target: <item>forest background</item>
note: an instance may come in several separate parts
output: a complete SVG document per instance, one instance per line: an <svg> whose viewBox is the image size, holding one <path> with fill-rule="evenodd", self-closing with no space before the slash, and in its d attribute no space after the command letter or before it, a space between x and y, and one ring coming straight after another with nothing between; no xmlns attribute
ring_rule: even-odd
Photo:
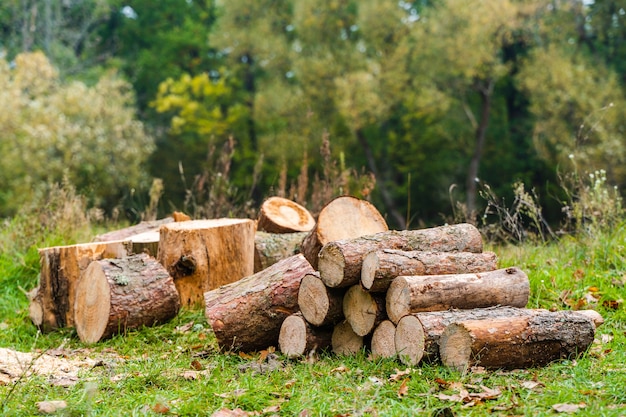
<svg viewBox="0 0 626 417"><path fill-rule="evenodd" d="M541 225L535 217L537 228L563 223L578 196L572 192L571 181L614 194L608 201L620 201L619 192L626 184L626 0L420 0L416 1L348 0L232 0L223 2L206 0L3 0L0 4L0 217L10 217L59 182L73 187L104 215L133 222L182 209L197 218L250 214L267 195L287 196L316 212L325 201L323 193L350 194L369 199L383 212L391 228L408 228L438 223L458 216L474 221L491 206L541 201Z"/></svg>

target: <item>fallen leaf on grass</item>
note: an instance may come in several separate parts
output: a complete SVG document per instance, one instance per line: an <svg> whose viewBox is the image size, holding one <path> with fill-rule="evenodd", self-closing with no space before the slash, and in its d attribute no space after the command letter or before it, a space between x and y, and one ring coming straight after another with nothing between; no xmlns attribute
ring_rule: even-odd
<svg viewBox="0 0 626 417"><path fill-rule="evenodd" d="M227 409L222 409L215 412L210 416L213 417L248 417L250 414L240 408L238 408L233 410Z"/></svg>
<svg viewBox="0 0 626 417"><path fill-rule="evenodd" d="M468 385L464 385L460 383L450 383L450 388L458 391L458 394L449 395L441 393L434 396L437 398L446 401L463 402L466 407L474 406L478 402L482 402L498 398L502 393L499 388L492 389L483 385L479 386ZM478 392L470 392L467 388L478 390Z"/></svg>
<svg viewBox="0 0 626 417"><path fill-rule="evenodd" d="M407 382L408 382L409 378L405 378L401 384L400 387L397 392L398 398L401 398L408 394L408 390L409 390Z"/></svg>
<svg viewBox="0 0 626 417"><path fill-rule="evenodd" d="M553 410L560 413L574 413L578 411L578 410L586 407L586 404L581 402L581 403L576 404L566 403L556 404L552 406Z"/></svg>
<svg viewBox="0 0 626 417"><path fill-rule="evenodd" d="M343 373L348 372L348 368L347 367L342 365L342 366L337 367L330 370L330 373Z"/></svg>
<svg viewBox="0 0 626 417"><path fill-rule="evenodd" d="M217 397L224 398L239 397L243 395L247 392L247 389L237 389L228 393L215 394Z"/></svg>
<svg viewBox="0 0 626 417"><path fill-rule="evenodd" d="M190 365L191 365L191 368L197 371L203 370L204 368L204 366L197 360L193 360Z"/></svg>
<svg viewBox="0 0 626 417"><path fill-rule="evenodd" d="M523 381L521 384L522 387L527 389L530 390L535 390L539 388L545 387L545 384L542 383L537 381Z"/></svg>
<svg viewBox="0 0 626 417"><path fill-rule="evenodd" d="M396 368L395 371L397 371L388 378L390 382L395 382L399 381L403 379L403 377L410 375L412 369L408 368L403 371L401 371Z"/></svg>
<svg viewBox="0 0 626 417"><path fill-rule="evenodd" d="M190 331L194 325L194 321L191 321L181 326L177 326L175 329L176 332L182 333L186 333Z"/></svg>
<svg viewBox="0 0 626 417"><path fill-rule="evenodd" d="M67 402L60 400L55 401L42 401L36 403L39 413L46 414L52 414L58 411L67 407Z"/></svg>
<svg viewBox="0 0 626 417"><path fill-rule="evenodd" d="M165 414L169 413L170 409L169 406L159 402L152 406L151 409L154 412L158 414Z"/></svg>

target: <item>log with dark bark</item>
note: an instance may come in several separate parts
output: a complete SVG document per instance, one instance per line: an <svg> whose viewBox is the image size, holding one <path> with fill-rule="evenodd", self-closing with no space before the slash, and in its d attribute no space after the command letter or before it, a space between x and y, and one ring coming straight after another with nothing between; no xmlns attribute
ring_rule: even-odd
<svg viewBox="0 0 626 417"><path fill-rule="evenodd" d="M356 334L349 323L346 321L342 321L334 326L331 340L332 352L338 355L355 355L362 349L365 347L365 342L364 337Z"/></svg>
<svg viewBox="0 0 626 417"><path fill-rule="evenodd" d="M139 254L120 259L108 259L92 262L82 275L77 284L74 308L74 315L76 330L80 340L86 343L94 343L131 329L163 323L175 317L179 310L180 302L173 280L163 266L154 258L146 254Z"/></svg>
<svg viewBox="0 0 626 417"><path fill-rule="evenodd" d="M278 342L279 348L282 353L289 357L298 357L323 350L331 347L332 327L317 327L313 326L305 320L300 312L288 316L281 325Z"/></svg>
<svg viewBox="0 0 626 417"><path fill-rule="evenodd" d="M345 293L345 289L334 289L326 287L321 280L317 271L304 276L300 285L298 296L298 303L301 311L305 319L314 326L324 326L337 324L344 319L343 308L343 298Z"/></svg>
<svg viewBox="0 0 626 417"><path fill-rule="evenodd" d="M361 272L361 285L371 292L386 292L393 279L399 276L414 275L436 275L484 272L497 269L497 256L492 252L475 253L467 252L443 252L421 251L406 251L385 249L367 254L363 260Z"/></svg>
<svg viewBox="0 0 626 417"><path fill-rule="evenodd" d="M483 248L482 238L477 228L469 224L459 224L407 231L387 231L351 239L333 241L325 245L318 254L318 268L322 279L328 287L341 287L350 286L358 283L360 279L363 259L368 253L385 249L392 249L408 251L467 252L481 253Z"/></svg>
<svg viewBox="0 0 626 417"><path fill-rule="evenodd" d="M264 232L281 234L279 233L308 232L312 230L315 224L315 220L308 210L295 202L285 198L279 197L270 197L263 202L260 209L258 218L257 229Z"/></svg>
<svg viewBox="0 0 626 417"><path fill-rule="evenodd" d="M193 308L204 307L203 294L222 285L234 282L254 273L255 229L254 221L249 219L224 219L198 220L170 223L160 227L160 243L158 259L166 268L173 278L183 306Z"/></svg>
<svg viewBox="0 0 626 417"><path fill-rule="evenodd" d="M359 285L354 285L348 289L343 299L343 313L347 321L352 327L355 333L360 336L364 336L370 334L380 322L387 318L385 310L385 298L384 294L378 293L371 293L365 290Z"/></svg>
<svg viewBox="0 0 626 417"><path fill-rule="evenodd" d="M342 196L334 199L325 205L320 212L315 226L303 241L302 246L302 252L316 270L318 265L318 255L322 247L329 242L337 240L354 238L389 230L386 222L378 210L369 202L350 196Z"/></svg>
<svg viewBox="0 0 626 417"><path fill-rule="evenodd" d="M521 317L513 317L489 320L470 320L453 323L446 327L439 340L441 359L444 365L462 372L473 366L479 366L489 369L520 369L546 365L559 359L573 359L583 354L594 340L595 326L592 318L570 311L558 311Z"/></svg>
<svg viewBox="0 0 626 417"><path fill-rule="evenodd" d="M40 271L39 286L32 291L29 296L31 300L29 308L29 312L32 322L44 332L63 327L74 327L74 305L76 285L81 275L87 268L91 262L106 258L120 258L130 255L132 251L132 245L130 241L107 241L101 242L43 248L39 250L40 262Z"/></svg>
<svg viewBox="0 0 626 417"><path fill-rule="evenodd" d="M281 326L286 317L298 311L297 297L301 280L306 275L314 271L303 255L299 254L280 261L266 269L248 277L205 293L204 297L206 304L205 313L220 346L224 349L251 351L265 349L270 346L277 346Z"/></svg>
<svg viewBox="0 0 626 417"><path fill-rule="evenodd" d="M257 231L255 235L254 272L258 272L268 267L281 260L289 257L301 252L301 245L303 240L306 236L308 232L282 233L270 233Z"/></svg>
<svg viewBox="0 0 626 417"><path fill-rule="evenodd" d="M371 351L373 359L382 358L391 358L396 357L395 337L396 327L390 320L383 320L376 328L372 334L371 345Z"/></svg>
<svg viewBox="0 0 626 417"><path fill-rule="evenodd" d="M517 307L525 307L529 299L530 285L527 275L517 267L511 267L482 273L445 275L413 276L401 276L394 279L386 295L386 309L389 317L396 325L400 319L407 314L424 311L441 311L453 308L462 309L481 308L502 305Z"/></svg>

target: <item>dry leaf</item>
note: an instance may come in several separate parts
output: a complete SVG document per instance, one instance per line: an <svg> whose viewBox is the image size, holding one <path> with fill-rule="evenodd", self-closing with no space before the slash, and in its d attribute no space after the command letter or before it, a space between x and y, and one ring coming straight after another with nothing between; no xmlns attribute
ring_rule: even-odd
<svg viewBox="0 0 626 417"><path fill-rule="evenodd" d="M537 381L523 381L521 385L522 387L530 390L534 390L541 387L545 387L545 384L542 383Z"/></svg>
<svg viewBox="0 0 626 417"><path fill-rule="evenodd" d="M249 413L239 408L233 410L227 409L224 408L217 411L212 414L211 417L248 417Z"/></svg>
<svg viewBox="0 0 626 417"><path fill-rule="evenodd" d="M401 384L397 392L398 398L402 398L404 396L408 394L408 382L409 378L405 378Z"/></svg>
<svg viewBox="0 0 626 417"><path fill-rule="evenodd" d="M294 386L297 382L297 380L296 379L292 379L288 381L283 385L287 388L290 388Z"/></svg>
<svg viewBox="0 0 626 417"><path fill-rule="evenodd" d="M397 372L393 374L388 378L390 382L395 382L399 381L403 378L402 377L410 375L411 371L410 367L403 371L401 371L396 368L395 371Z"/></svg>
<svg viewBox="0 0 626 417"><path fill-rule="evenodd" d="M194 324L194 321L192 321L180 326L176 326L175 331L181 333L185 333L189 332L192 328Z"/></svg>
<svg viewBox="0 0 626 417"><path fill-rule="evenodd" d="M260 355L258 361L260 363L264 362L267 358L270 352L267 350L262 350L260 353Z"/></svg>
<svg viewBox="0 0 626 417"><path fill-rule="evenodd" d="M193 360L191 363L191 368L197 371L203 370L204 368L204 366L197 360Z"/></svg>
<svg viewBox="0 0 626 417"><path fill-rule="evenodd" d="M275 405L267 407L261 411L263 414L276 413L280 411L281 409L282 408L278 405Z"/></svg>
<svg viewBox="0 0 626 417"><path fill-rule="evenodd" d="M557 412L562 413L574 413L578 411L579 409L587 407L585 403L572 404L570 403L562 403L560 404L556 404L551 407Z"/></svg>
<svg viewBox="0 0 626 417"><path fill-rule="evenodd" d="M168 406L162 403L157 403L151 407L151 410L156 413L161 414L165 414L169 413L170 409Z"/></svg>
<svg viewBox="0 0 626 417"><path fill-rule="evenodd" d="M248 391L245 389L237 389L228 393L214 394L217 396L221 398L228 398L235 397L239 397L245 394Z"/></svg>
<svg viewBox="0 0 626 417"><path fill-rule="evenodd" d="M60 400L56 401L47 401L37 402L36 404L39 412L43 414L51 414L55 413L59 410L67 408L67 402Z"/></svg>
<svg viewBox="0 0 626 417"><path fill-rule="evenodd" d="M331 374L334 373L343 373L348 372L348 368L342 365L342 366L337 367L332 369L330 372Z"/></svg>
<svg viewBox="0 0 626 417"><path fill-rule="evenodd" d="M470 397L479 399L482 401L498 398L502 393L500 389L497 388L493 389L487 387L483 385L479 387L483 390L482 391L477 393L470 393Z"/></svg>

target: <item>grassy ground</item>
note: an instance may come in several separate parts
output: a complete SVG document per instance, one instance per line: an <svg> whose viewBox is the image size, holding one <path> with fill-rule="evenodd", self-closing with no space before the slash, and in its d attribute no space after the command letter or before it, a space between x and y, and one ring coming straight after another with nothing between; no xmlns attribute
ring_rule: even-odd
<svg viewBox="0 0 626 417"><path fill-rule="evenodd" d="M426 364L410 369L395 360L371 360L366 352L353 356L338 356L323 352L305 360L289 360L277 353L267 352L245 355L219 353L213 336L201 311L184 311L169 324L133 332L90 346L83 345L71 330L42 335L29 323L26 298L21 289L27 290L36 285L38 261L36 249L0 252L0 346L26 352L47 352L63 358L96 360L81 370L77 380L64 381L44 376L24 378L12 384L0 385L0 415L15 416L38 415L37 403L41 401L64 400L68 406L56 414L69 416L174 415L211 415L219 409L244 410L226 415L333 416L451 416L516 415L553 416L558 410L575 411L577 416L626 416L626 317L623 301L626 291L626 226L591 239L579 240L565 238L557 244L491 247L499 256L501 266L518 265L530 276L532 296L528 307L567 308L595 308L607 321L597 332L597 341L586 354L575 360L564 360L542 368L505 372L479 370L462 375L439 366ZM52 239L38 244L60 243Z"/></svg>

